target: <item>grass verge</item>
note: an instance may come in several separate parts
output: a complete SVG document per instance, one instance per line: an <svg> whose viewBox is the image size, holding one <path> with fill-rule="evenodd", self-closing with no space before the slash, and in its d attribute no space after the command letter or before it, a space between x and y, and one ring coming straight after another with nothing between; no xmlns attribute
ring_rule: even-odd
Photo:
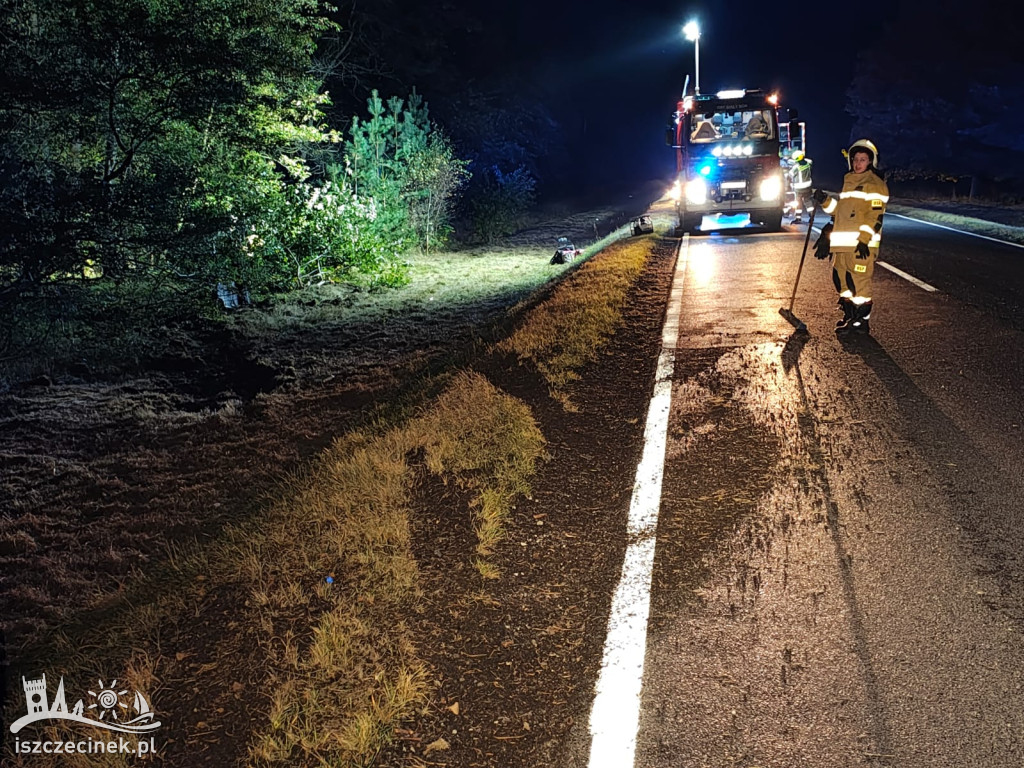
<svg viewBox="0 0 1024 768"><path fill-rule="evenodd" d="M326 324L341 324L349 327L367 324L385 325L396 337L405 336L422 326L448 323L451 316L457 315L459 325L464 326L478 315L501 310L521 300L565 271L567 266L548 263L554 248L523 247L515 249L421 254L412 258L409 267L410 283L394 290L367 291L346 285L328 285L296 291L259 312L243 312L233 316L231 322L242 336L256 339L273 336L283 331L319 331Z"/></svg>
<svg viewBox="0 0 1024 768"><path fill-rule="evenodd" d="M893 213L900 214L930 222L1018 244L1024 244L1024 212L1019 213L1020 225L1012 225L962 214L898 204L891 204L886 208ZM998 209L997 213L1006 215L1008 209Z"/></svg>
<svg viewBox="0 0 1024 768"><path fill-rule="evenodd" d="M131 283L115 286L104 281L85 281L39 297L0 308L0 391L40 376L60 377L70 370L80 376L85 368L90 376L113 375L145 368L149 360L167 355L201 357L208 353L203 341L212 334L230 330L238 342L272 358L283 334L314 334L319 339L326 329L364 327L402 344L434 328L437 336L500 317L505 310L562 274L568 267L548 263L555 245L551 245L415 255L409 261L410 284L394 290L369 290L345 284L317 286L275 297L259 309L224 313L211 295L179 294L163 284Z"/></svg>
<svg viewBox="0 0 1024 768"><path fill-rule="evenodd" d="M354 432L335 442L303 477L296 478L262 519L226 531L222 542L206 551L172 558L161 598L129 606L78 636L57 638L48 654L62 660L56 672L83 681L109 676L109 669L127 669L123 678L159 701L161 678L161 644L183 615L188 623L215 628L175 655L219 659L236 650L233 638L247 637L246 654L233 660L257 668L265 697L249 704L262 710L261 701L270 701L247 735L250 763L264 767L293 763L368 767L391 734L392 724L422 701L427 673L401 617L416 608L417 566L411 550L409 497L420 467L473 492L473 519L480 540L475 557L482 575L490 573L485 557L502 535L503 524L517 495L529 493L529 482L545 444L528 406L495 388L480 373L456 373L437 397L406 423ZM199 666L174 688L206 691L227 687L238 672L215 662ZM133 756L114 754L94 763L95 756L31 755L32 766L103 765L115 768L130 764ZM235 610L223 611L224 603L205 600L211 593L233 599ZM7 766L29 765L19 754ZM7 713L17 717L13 702Z"/></svg>
<svg viewBox="0 0 1024 768"><path fill-rule="evenodd" d="M409 542L409 497L418 472L428 471L469 491L477 544L472 563L484 579L501 575L487 557L500 541L517 496L529 493L529 478L545 444L527 406L495 389L481 375L456 374L436 399L400 425L394 420L341 438L285 490L258 521L224 531L217 545L181 549L104 610L19 660L19 664L38 663L51 679L63 674L80 685L121 670L121 680L148 694L167 724L188 736L195 728L180 700L184 690L210 692L231 685L231 664L249 667L260 686L245 689L252 722L237 724L234 739L247 739L249 762L258 765L304 763L368 766L391 734L391 725L422 699L426 672L400 616L416 608L417 573ZM489 314L528 296L567 269L549 263L547 250L503 256L483 253L454 259L440 257L420 263L421 276L403 295L363 294L315 302L291 317L265 318L268 332L278 330L277 322L314 328L341 309L370 317L408 315L411 323L451 314L465 324L467 307ZM617 290L623 276L610 274L634 260L637 275L650 249L632 240L613 255L569 268L595 281L578 294L619 306L635 275ZM128 755L26 757L11 755L8 741L5 766L127 766L137 759ZM556 289L539 313L568 313L560 323L577 323L575 302ZM188 625L209 627L169 659L166 649ZM225 613L209 601L211 594L226 597L236 610ZM184 671L180 659L193 654L207 660ZM618 321L601 311L603 333L611 334ZM255 641L243 657L231 657L242 639ZM17 718L20 701L12 701L7 713Z"/></svg>
<svg viewBox="0 0 1024 768"><path fill-rule="evenodd" d="M478 557L487 553L498 537L515 496L529 492L529 479L543 451L543 439L527 406L495 388L478 373L459 373L428 409L405 425L374 436L353 433L324 453L311 477L294 497L279 507L270 531L249 540L229 559L243 564L239 579L261 585L253 590L253 600L259 607L259 622L275 640L270 665L288 670L287 683L276 690L268 725L255 738L252 755L257 765L280 765L302 754L326 760L330 765L367 766L389 735L393 723L421 702L426 676L404 623L394 619L408 612L416 595L416 564L410 550L408 499L416 473L410 457L423 455L429 472L477 492L474 510L480 541ZM310 618L306 635L294 632L292 617L298 604ZM329 574L334 584L323 587Z"/></svg>
<svg viewBox="0 0 1024 768"><path fill-rule="evenodd" d="M524 323L509 337L496 345L497 351L514 353L520 361L533 365L545 379L553 396L569 411L574 408L567 390L584 365L596 359L600 349L622 323L623 309L628 292L640 275L653 249L654 240L650 237L617 241L602 251L599 257L589 260L556 287L549 299L529 313Z"/></svg>

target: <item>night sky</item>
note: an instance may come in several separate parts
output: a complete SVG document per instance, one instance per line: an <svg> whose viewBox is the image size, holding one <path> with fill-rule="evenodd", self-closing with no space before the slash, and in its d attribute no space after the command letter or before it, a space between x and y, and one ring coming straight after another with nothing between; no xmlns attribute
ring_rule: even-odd
<svg viewBox="0 0 1024 768"><path fill-rule="evenodd" d="M483 27L465 35L471 71L478 75L512 67L546 93L574 151L579 178L589 184L607 185L670 176L675 168L672 152L665 144L664 131L688 73L693 87L694 46L680 30L692 18L701 23L700 84L703 94L727 88L777 89L784 104L797 108L808 126L808 149L821 182L838 184L846 167L839 150L849 144L852 119L843 111L859 45L849 32L851 25L840 18L849 10L814 7L803 23L793 4L745 2L692 4L598 0L592 3L495 0L472 8Z"/></svg>

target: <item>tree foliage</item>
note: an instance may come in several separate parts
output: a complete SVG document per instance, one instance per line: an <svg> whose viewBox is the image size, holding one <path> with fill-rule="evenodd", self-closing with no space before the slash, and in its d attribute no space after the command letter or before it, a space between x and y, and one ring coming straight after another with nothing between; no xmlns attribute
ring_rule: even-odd
<svg viewBox="0 0 1024 768"><path fill-rule="evenodd" d="M67 284L103 286L104 295L140 295L129 283L209 294L217 283L233 281L258 294L331 279L395 285L404 281L404 251L413 244L427 251L439 247L452 232L454 209L464 191L480 198L469 206L487 237L509 229L535 197L540 157L550 153L554 124L539 105L514 102L465 83L446 100L446 114L461 130L453 139L435 122L415 88L406 98L384 97L368 87L374 76L401 82L427 54L448 45L438 38L388 64L389 47L372 41L398 40L432 13L423 8L398 23L385 12L393 0L363 12L351 1L336 9L312 0L0 0L0 291L0 300L63 296L51 306L66 307ZM366 113L343 119L326 94L325 82L355 84L368 95ZM439 82L460 82L447 64L427 72ZM478 169L476 186L467 186L473 168Z"/></svg>
<svg viewBox="0 0 1024 768"><path fill-rule="evenodd" d="M453 230L452 224L458 197L471 174L467 169L469 162L457 158L453 147L446 135L438 130L433 130L429 136L423 150L410 158L408 168L410 187L407 201L410 226L418 243L424 250L429 251L446 243Z"/></svg>
<svg viewBox="0 0 1024 768"><path fill-rule="evenodd" d="M468 163L457 158L449 141L439 127L431 122L427 105L414 89L407 99L392 97L385 102L375 89L367 101L368 119L353 117L345 152L346 165L357 193L372 198L382 213L381 226L391 232L398 233L427 250L442 244L449 233L454 201L469 175L466 169Z"/></svg>
<svg viewBox="0 0 1024 768"><path fill-rule="evenodd" d="M489 242L514 231L520 225L523 215L534 202L536 182L532 175L523 167L517 167L506 174L496 165L485 169L481 176L481 182L471 204L474 228L478 235Z"/></svg>
<svg viewBox="0 0 1024 768"><path fill-rule="evenodd" d="M143 276L203 287L233 279L259 289L277 289L317 279L364 274L372 281L394 282L402 239L376 227L382 205L358 197L348 184L328 183L319 172L340 135L326 124L327 97L310 73L317 40L332 28L317 0L3 0L0 58L5 71L0 104L0 294L15 295L97 275L116 281Z"/></svg>
<svg viewBox="0 0 1024 768"><path fill-rule="evenodd" d="M474 86L446 105L447 121L458 128L453 131L453 141L467 158L472 178L467 186L465 211L477 237L490 241L512 231L521 224L523 215L537 200L541 179L557 172L556 163L545 163L545 158L561 158L567 154L559 139L559 126L540 100L515 94L511 87L481 89Z"/></svg>

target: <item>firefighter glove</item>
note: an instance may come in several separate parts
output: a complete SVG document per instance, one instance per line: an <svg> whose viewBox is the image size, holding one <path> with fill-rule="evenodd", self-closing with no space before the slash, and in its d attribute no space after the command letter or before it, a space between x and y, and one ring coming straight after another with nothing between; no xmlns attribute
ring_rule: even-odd
<svg viewBox="0 0 1024 768"><path fill-rule="evenodd" d="M831 223L825 225L822 229L821 233L815 243L815 257L821 261L829 257L830 245L830 236L832 229Z"/></svg>
<svg viewBox="0 0 1024 768"><path fill-rule="evenodd" d="M858 241L856 249L856 259L867 259L869 255L869 250L867 244Z"/></svg>
<svg viewBox="0 0 1024 768"><path fill-rule="evenodd" d="M820 206L824 203L827 198L827 195L824 190L820 189L814 189L812 193L812 198L815 204Z"/></svg>

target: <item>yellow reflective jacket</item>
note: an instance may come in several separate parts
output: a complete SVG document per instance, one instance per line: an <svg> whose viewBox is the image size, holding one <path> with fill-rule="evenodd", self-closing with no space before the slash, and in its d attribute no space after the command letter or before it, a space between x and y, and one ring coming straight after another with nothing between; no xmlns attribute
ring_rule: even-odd
<svg viewBox="0 0 1024 768"><path fill-rule="evenodd" d="M795 161L789 170L790 181L794 189L806 189L812 186L811 170L812 168L812 161L806 158L798 161Z"/></svg>
<svg viewBox="0 0 1024 768"><path fill-rule="evenodd" d="M860 174L850 172L845 175L843 187L838 199L828 195L821 209L833 216L834 225L830 237L830 251L834 253L851 253L855 251L859 242L867 244L873 257L877 255L881 237L882 219L889 196L888 188L884 180L870 169Z"/></svg>

